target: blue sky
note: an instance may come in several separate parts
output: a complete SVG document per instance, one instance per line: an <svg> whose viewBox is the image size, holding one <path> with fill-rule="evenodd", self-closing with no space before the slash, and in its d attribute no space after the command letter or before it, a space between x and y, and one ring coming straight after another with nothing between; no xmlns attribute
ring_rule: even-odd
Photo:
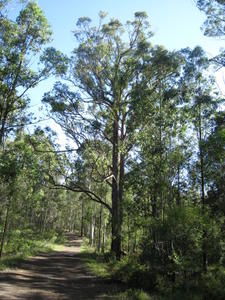
<svg viewBox="0 0 225 300"><path fill-rule="evenodd" d="M43 9L48 20L52 27L54 34L54 38L53 45L64 52L69 54L74 46L74 39L71 31L75 29L75 25L78 18L82 16L88 16L96 23L98 19L98 12L101 10L108 12L110 17L115 17L119 19L123 22L133 18L135 11L146 11L149 17L152 30L155 34L152 42L166 46L169 50L178 49L185 47L193 47L197 45L201 45L205 49L209 56L216 54L223 43L225 47L225 42L220 40L204 37L200 29L205 17L195 6L195 0L107 0L64 0L37 0L39 6Z"/></svg>
<svg viewBox="0 0 225 300"><path fill-rule="evenodd" d="M120 21L125 22L132 19L136 11L146 11L149 17L149 19L154 36L151 43L164 45L169 50L178 50L182 48L189 47L193 48L197 45L202 46L210 58L218 53L220 48L225 47L225 41L220 39L210 38L204 36L200 28L205 19L205 15L198 10L195 4L195 0L102 0L41 0L37 0L37 2L44 12L53 30L53 40L51 45L69 55L75 46L75 40L72 33L76 26L76 22L79 17L86 16L90 17L94 23L98 23L98 11L107 11L109 18L118 18ZM49 90L55 80L52 78L30 92L32 109L36 115L39 114L38 109L43 93ZM225 71L221 69L217 76L220 83L220 87L225 91Z"/></svg>

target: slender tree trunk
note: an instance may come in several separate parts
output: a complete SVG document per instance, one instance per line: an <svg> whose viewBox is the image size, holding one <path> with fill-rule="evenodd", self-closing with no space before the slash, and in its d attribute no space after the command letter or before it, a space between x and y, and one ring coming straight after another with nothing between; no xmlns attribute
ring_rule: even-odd
<svg viewBox="0 0 225 300"><path fill-rule="evenodd" d="M204 167L203 149L202 146L202 125L201 110L201 106L200 104L199 111L199 145L200 161L201 187L201 195L202 209L204 213L205 207L205 186ZM206 239L206 231L204 228L203 233L202 254L202 264L203 272L207 272L207 258Z"/></svg>
<svg viewBox="0 0 225 300"><path fill-rule="evenodd" d="M102 222L102 210L103 208L101 203L100 208L99 217L99 221L98 236L98 252L102 251L101 250L101 238Z"/></svg>
<svg viewBox="0 0 225 300"><path fill-rule="evenodd" d="M128 253L130 253L130 217L128 212L127 224L128 228L128 240L127 245Z"/></svg>
<svg viewBox="0 0 225 300"><path fill-rule="evenodd" d="M178 187L177 196L177 205L179 206L181 205L180 190L180 165L178 162L177 174L178 178L177 176L177 189Z"/></svg>
<svg viewBox="0 0 225 300"><path fill-rule="evenodd" d="M95 217L95 215L92 215L91 226L91 230L90 234L91 232L90 244L93 248L94 245L95 237L95 220L96 222Z"/></svg>
<svg viewBox="0 0 225 300"><path fill-rule="evenodd" d="M112 184L112 237L111 248L111 252L115 254L117 259L120 259L121 244L120 227L120 216L118 213L120 209L119 196L118 168L119 160L119 134L118 136L119 128L119 123L118 118L114 120L113 125L113 142L112 163L112 171L113 175Z"/></svg>
<svg viewBox="0 0 225 300"><path fill-rule="evenodd" d="M133 248L133 253L137 252L136 251L137 237L137 230L135 229L134 241Z"/></svg>
<svg viewBox="0 0 225 300"><path fill-rule="evenodd" d="M156 182L155 184L154 191L152 197L152 214L153 218L156 218L158 214L157 205L157 195L156 186Z"/></svg>
<svg viewBox="0 0 225 300"><path fill-rule="evenodd" d="M72 205L70 205L70 211L69 220L69 224L67 226L70 232L72 232L73 228L72 219L73 221L73 214Z"/></svg>
<svg viewBox="0 0 225 300"><path fill-rule="evenodd" d="M119 185L119 193L118 210L118 220L119 222L118 227L119 225L118 231L120 238L120 253L121 251L121 241L122 231L123 213L123 188L124 182L125 164L125 158L123 153L121 153L120 156L120 168Z"/></svg>
<svg viewBox="0 0 225 300"><path fill-rule="evenodd" d="M73 232L76 233L76 223L77 217L76 212L73 218Z"/></svg>
<svg viewBox="0 0 225 300"><path fill-rule="evenodd" d="M9 211L9 207L10 209L9 205L7 205L6 216L4 224L2 236L1 240L0 255L0 259L1 259L3 252L5 240L7 229L8 225Z"/></svg>
<svg viewBox="0 0 225 300"><path fill-rule="evenodd" d="M0 146L3 146L4 149L4 139L5 127L6 117L4 117L4 119L3 117L1 121L0 119L2 126L1 124L0 133Z"/></svg>
<svg viewBox="0 0 225 300"><path fill-rule="evenodd" d="M159 182L158 186L159 190L160 204L162 220L164 219L164 209L163 196L163 192L162 171L162 100L161 89L160 91L160 122L159 131L160 129L159 136L159 145L160 151L159 155L160 159L159 166Z"/></svg>
<svg viewBox="0 0 225 300"><path fill-rule="evenodd" d="M105 250L106 236L106 224L104 220L103 227L103 233L102 248L102 252L103 254Z"/></svg>
<svg viewBox="0 0 225 300"><path fill-rule="evenodd" d="M81 223L80 236L83 237L84 235L84 199L82 199L81 214Z"/></svg>
<svg viewBox="0 0 225 300"><path fill-rule="evenodd" d="M48 211L46 206L48 205L45 205L43 214L42 215L41 229L42 235L46 230L47 228L46 227L47 219Z"/></svg>

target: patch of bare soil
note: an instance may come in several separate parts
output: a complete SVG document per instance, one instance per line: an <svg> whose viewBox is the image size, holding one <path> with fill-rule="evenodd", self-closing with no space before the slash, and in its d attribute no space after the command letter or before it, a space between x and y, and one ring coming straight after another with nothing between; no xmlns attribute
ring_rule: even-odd
<svg viewBox="0 0 225 300"><path fill-rule="evenodd" d="M68 242L62 251L57 251L47 254L42 254L36 257L31 258L21 265L20 269L11 269L6 271L0 272L0 300L7 300L56 300L102 299L114 299L114 295L120 291L122 287L116 284L106 280L105 281L89 274L85 269L84 265L79 255L80 247L82 240L71 234L67 234Z"/></svg>

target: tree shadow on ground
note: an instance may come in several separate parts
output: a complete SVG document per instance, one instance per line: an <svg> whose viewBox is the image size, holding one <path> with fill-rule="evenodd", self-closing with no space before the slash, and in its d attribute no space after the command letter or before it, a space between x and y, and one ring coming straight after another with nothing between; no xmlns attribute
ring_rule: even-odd
<svg viewBox="0 0 225 300"><path fill-rule="evenodd" d="M124 289L122 285L116 284L108 280L103 280L89 274L85 269L83 264L82 257L78 252L82 240L78 237L68 236L68 245L65 249L65 251L55 252L57 251L47 254L42 254L36 257L31 258L22 264L20 269L0 273L0 300L13 300L15 299L26 300L30 299L35 300L53 300L58 299L62 300L75 299L113 299L113 296Z"/></svg>

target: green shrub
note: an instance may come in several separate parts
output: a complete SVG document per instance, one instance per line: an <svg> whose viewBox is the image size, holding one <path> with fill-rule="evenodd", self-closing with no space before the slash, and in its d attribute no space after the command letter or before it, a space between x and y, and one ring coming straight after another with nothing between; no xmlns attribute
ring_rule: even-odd
<svg viewBox="0 0 225 300"><path fill-rule="evenodd" d="M129 256L125 256L119 261L115 261L110 263L111 265L110 269L111 271L111 275L114 280L118 280L127 284L133 287L139 288L143 288L147 290L152 290L155 288L156 282L156 275L144 265L140 263L136 257Z"/></svg>
<svg viewBox="0 0 225 300"><path fill-rule="evenodd" d="M121 292L117 298L116 296L116 299L121 300L158 300L158 298L154 297L150 297L147 293L142 290L138 290L130 289L126 291L122 293Z"/></svg>
<svg viewBox="0 0 225 300"><path fill-rule="evenodd" d="M201 255L202 235L204 224L201 212L197 207L175 207L170 209L164 219L164 220L153 219L149 225L147 233L142 242L142 261L149 264L153 268L159 269L160 267L162 273L178 272L189 271L190 269L194 272L198 272L201 267ZM193 266L193 259L195 263Z"/></svg>
<svg viewBox="0 0 225 300"><path fill-rule="evenodd" d="M24 262L24 257L21 255L17 256L9 257L5 257L1 258L0 263L0 270L4 270L6 268L10 268L17 267Z"/></svg>
<svg viewBox="0 0 225 300"><path fill-rule="evenodd" d="M218 268L213 268L209 269L207 273L202 275L202 279L201 286L203 292L207 295L208 299L213 300L224 300L225 298L225 269L224 267L220 267Z"/></svg>
<svg viewBox="0 0 225 300"><path fill-rule="evenodd" d="M119 261L111 263L112 265L112 277L116 279L125 282L129 282L136 272L140 271L141 270L141 266L140 265L136 260L131 257L127 256L125 256Z"/></svg>

